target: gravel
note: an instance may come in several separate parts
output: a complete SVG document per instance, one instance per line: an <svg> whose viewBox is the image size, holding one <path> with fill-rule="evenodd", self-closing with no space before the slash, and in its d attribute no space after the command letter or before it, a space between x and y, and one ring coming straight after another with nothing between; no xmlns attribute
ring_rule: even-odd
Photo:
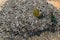
<svg viewBox="0 0 60 40"><path fill-rule="evenodd" d="M40 29L38 30L45 30L43 29L49 27L46 25L52 23L50 21L50 17L49 19L50 15L49 16L50 12L53 12L55 16L58 20L57 19L58 23L57 25L60 25L60 20L59 22L60 18L60 15L59 17L60 13L60 10L58 10L52 5L46 2L46 0L10 0L8 1L7 1L3 8L0 12L0 33L1 37L5 40L21 40L19 39L24 40L27 40L29 37L28 38L29 34L26 34L30 31L36 30ZM34 16L33 13L33 9L34 7L39 7L37 8L41 11L39 12L42 13L46 16L42 19L39 19ZM41 35L42 35L42 34L41 33ZM19 37L20 37L21 38L19 38Z"/></svg>

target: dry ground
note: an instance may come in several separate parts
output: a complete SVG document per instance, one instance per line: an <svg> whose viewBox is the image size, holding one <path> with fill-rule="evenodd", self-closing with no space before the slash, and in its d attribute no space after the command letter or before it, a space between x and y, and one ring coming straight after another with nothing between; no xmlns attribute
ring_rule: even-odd
<svg viewBox="0 0 60 40"><path fill-rule="evenodd" d="M56 8L60 9L60 0L47 0L48 3L53 4ZM6 1L9 1L7 0L0 0L0 10L2 9L1 6L3 6L3 3L4 5Z"/></svg>
<svg viewBox="0 0 60 40"><path fill-rule="evenodd" d="M58 9L60 9L60 0L47 0L48 3L52 4Z"/></svg>
<svg viewBox="0 0 60 40"><path fill-rule="evenodd" d="M7 0L0 0L0 10L1 10L3 5L4 5L6 1L9 1Z"/></svg>
<svg viewBox="0 0 60 40"><path fill-rule="evenodd" d="M49 34L46 33L45 35L43 35L44 37L37 37L36 35L35 37L32 37L32 39L31 38L29 40L43 40L45 38L45 40L47 40L45 37L49 37L47 35L49 35ZM51 1L51 0L47 1L48 3L51 3L52 2L53 5L57 8L59 9L60 8L60 4L59 4L60 2L55 0L55 1ZM54 35L54 36L49 39L48 40L60 40L60 39L57 38L60 38L60 35L57 34L55 35L55 34L51 34ZM2 9L1 6L3 6L7 0L0 0L0 11ZM0 37L0 40L4 40ZM46 34L48 34L46 35ZM41 39L42 38L42 39Z"/></svg>

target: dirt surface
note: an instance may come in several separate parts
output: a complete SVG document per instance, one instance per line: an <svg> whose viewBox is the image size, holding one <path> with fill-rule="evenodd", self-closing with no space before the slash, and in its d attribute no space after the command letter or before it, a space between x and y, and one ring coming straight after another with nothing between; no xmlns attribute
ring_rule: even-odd
<svg viewBox="0 0 60 40"><path fill-rule="evenodd" d="M60 9L60 0L47 0L47 2L53 5L58 9Z"/></svg>
<svg viewBox="0 0 60 40"><path fill-rule="evenodd" d="M44 28L47 28L49 25L47 25L47 23L50 23L50 18L49 15L48 15L50 12L56 13L54 14L56 18L59 19L57 20L58 21L58 26L57 27L60 27L59 25L60 25L60 11L58 11L56 8L58 8L59 9L60 8L60 4L59 4L60 2L55 0L55 1L52 1L50 0L46 2L45 0L42 1L42 0L22 0L20 1L20 0L9 0L9 1L8 0L0 0L0 10L2 9L2 11L0 11L0 35L1 37L0 37L0 40L26 40L27 39L27 40L60 40L60 34L59 31L60 29L56 28L58 31L54 33L52 33L47 31L40 34L39 34L40 36L35 35L35 36L29 37L31 33L34 34L34 32L30 32L29 30L34 31L34 30L37 31L37 29L43 30ZM32 9L33 9L33 7L37 6L39 8L39 10L42 10L40 11L41 13L46 13L44 15L46 15L46 17L44 17L44 19L38 19L33 15ZM50 4L47 4L47 2L50 3ZM54 5L54 6L52 6L50 4ZM1 6L5 6L1 8ZM7 4L6 1L8 1ZM6 5L3 5L6 4ZM40 6L40 5L42 5ZM54 7L54 6L56 6ZM55 7L57 7L55 8ZM46 22L48 22L46 23ZM38 4L38 5L37 5ZM3 9L2 8L3 8ZM53 10L52 10L53 9ZM48 18L47 17L48 17ZM35 32L36 33L36 32ZM38 32L37 33L38 33Z"/></svg>
<svg viewBox="0 0 60 40"><path fill-rule="evenodd" d="M60 3L59 5L60 1L60 0L47 0L47 2L53 5L58 9L60 9ZM0 0L0 10L2 9L1 6L3 6L4 5L6 1L9 1L7 0Z"/></svg>
<svg viewBox="0 0 60 40"><path fill-rule="evenodd" d="M6 2L7 1L9 0L0 0L0 9L1 11L2 7Z"/></svg>

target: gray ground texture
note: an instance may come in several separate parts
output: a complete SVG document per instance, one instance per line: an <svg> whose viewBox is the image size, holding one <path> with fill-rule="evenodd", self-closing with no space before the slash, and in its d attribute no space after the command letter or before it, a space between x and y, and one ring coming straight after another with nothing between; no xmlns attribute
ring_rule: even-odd
<svg viewBox="0 0 60 40"><path fill-rule="evenodd" d="M29 38L29 34L26 33L29 32L31 30L43 30L43 29L48 27L47 24L51 24L49 16L50 17L49 15L51 11L52 12L53 12L55 16L56 17L58 22L57 25L58 26L60 26L60 10L58 10L52 5L47 3L46 0L10 0L9 1L8 0L2 10L1 12L0 10L0 36L4 39L2 40L27 40ZM39 12L44 14L46 16L42 19L39 19L34 16L33 13L33 9L34 7L38 7L38 8L40 11ZM57 30L56 34L58 32ZM41 35L42 35L42 34L41 33ZM21 38L22 39L20 39L20 38Z"/></svg>

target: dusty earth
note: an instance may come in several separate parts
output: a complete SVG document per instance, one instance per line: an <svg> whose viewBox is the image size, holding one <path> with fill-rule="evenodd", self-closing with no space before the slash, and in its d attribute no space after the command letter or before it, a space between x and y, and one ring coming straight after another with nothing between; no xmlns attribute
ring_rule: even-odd
<svg viewBox="0 0 60 40"><path fill-rule="evenodd" d="M47 0L47 2L53 5L58 9L60 9L60 0ZM7 1L9 0L0 0L0 9L1 11L2 7L6 2Z"/></svg>
<svg viewBox="0 0 60 40"><path fill-rule="evenodd" d="M60 4L59 3L60 3L60 1L59 0L53 0L52 2L51 0L47 0L47 2L53 5L58 9L60 9ZM0 0L0 10L2 10L3 7L2 6L4 6L5 3L6 3L6 1L8 1L8 0ZM54 35L53 37L51 37L51 39L49 39L50 40L52 39L52 40L58 40L56 39L58 37L59 39L60 35L58 36L58 34ZM29 40L39 40L41 37L32 37L32 39L30 38ZM0 37L0 40L4 40ZM42 40L44 37L41 39ZM44 36L46 36L44 35ZM36 39L35 39L36 38ZM39 38L39 39L38 38ZM54 39L53 39L54 38Z"/></svg>
<svg viewBox="0 0 60 40"><path fill-rule="evenodd" d="M2 7L6 2L7 1L9 0L0 0L0 9L1 11Z"/></svg>
<svg viewBox="0 0 60 40"><path fill-rule="evenodd" d="M60 9L60 0L47 0L47 2L53 5L58 9Z"/></svg>

